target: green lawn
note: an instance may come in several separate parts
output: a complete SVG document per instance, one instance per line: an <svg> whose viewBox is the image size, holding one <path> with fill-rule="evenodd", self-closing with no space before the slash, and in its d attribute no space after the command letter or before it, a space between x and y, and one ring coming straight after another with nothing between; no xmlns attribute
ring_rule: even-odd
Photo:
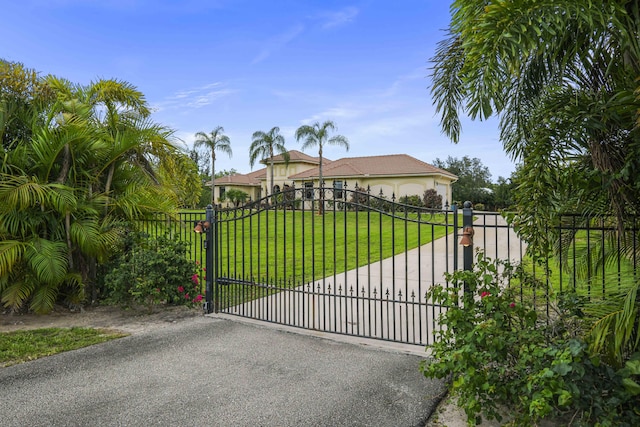
<svg viewBox="0 0 640 427"><path fill-rule="evenodd" d="M395 216L375 211L358 212L350 211L328 211L321 215L309 210L255 210L219 212L219 225L215 231L218 238L219 270L217 276L271 283L296 285L336 274L392 256L428 243L454 230L451 226L446 227L444 222L453 223L453 215L438 214L430 215L411 213L399 213ZM182 221L156 221L144 227L152 235L170 232L177 238L191 243L191 258L205 264L202 235L193 232L194 220L205 219L204 211L181 212Z"/></svg>
<svg viewBox="0 0 640 427"><path fill-rule="evenodd" d="M263 278L270 280L297 280L306 282L342 272L404 252L443 236L448 231L446 226L427 223L425 218L418 222L416 216L407 215L407 220L373 212L343 212L318 215L312 212L292 211L264 211L241 219L223 220L217 230L221 238L221 270L219 275ZM437 215L429 221L442 224L445 215Z"/></svg>
<svg viewBox="0 0 640 427"><path fill-rule="evenodd" d="M31 330L0 333L0 367L3 367L36 359L42 357L80 348L126 336L126 334L89 328L47 328Z"/></svg>
<svg viewBox="0 0 640 427"><path fill-rule="evenodd" d="M581 230L574 234L573 239L564 243L566 250L561 254L549 257L542 265L535 264L530 257L525 257L522 264L526 271L536 276L543 284L548 285L550 293L574 291L579 295L594 298L601 298L611 291L616 291L621 283L628 277L632 277L637 274L633 264L633 260L624 256L619 257L613 256L617 250L600 230L592 231Z"/></svg>

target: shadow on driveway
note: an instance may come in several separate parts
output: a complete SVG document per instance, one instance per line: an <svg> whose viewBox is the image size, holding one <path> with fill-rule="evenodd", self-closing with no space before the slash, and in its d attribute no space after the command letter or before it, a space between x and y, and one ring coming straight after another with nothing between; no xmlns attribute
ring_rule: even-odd
<svg viewBox="0 0 640 427"><path fill-rule="evenodd" d="M423 426L445 388L441 382L426 379L419 371L420 356L377 349L218 318L203 317L183 321L160 329L10 367L0 369L0 423L4 426L107 426L139 425L214 426Z"/></svg>

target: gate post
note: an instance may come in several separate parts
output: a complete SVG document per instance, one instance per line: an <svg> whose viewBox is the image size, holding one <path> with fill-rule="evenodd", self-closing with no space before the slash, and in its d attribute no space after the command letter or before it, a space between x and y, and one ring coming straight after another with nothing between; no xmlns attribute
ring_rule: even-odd
<svg viewBox="0 0 640 427"><path fill-rule="evenodd" d="M453 202L451 207L453 215L453 272L457 271L459 267L458 257L459 257L457 245L458 239L458 210L456 202Z"/></svg>
<svg viewBox="0 0 640 427"><path fill-rule="evenodd" d="M206 220L210 225L205 231L205 242L204 240L205 254L206 278L204 311L208 314L218 310L214 308L214 282L216 278L214 255L216 249L214 240L216 224L216 220L213 206L209 204L206 209ZM217 308L217 301L215 301L216 307Z"/></svg>
<svg viewBox="0 0 640 427"><path fill-rule="evenodd" d="M469 201L465 201L463 207L463 236L471 230L471 234L469 237L471 243L463 244L463 269L466 271L471 271L473 262L473 216L472 203Z"/></svg>
<svg viewBox="0 0 640 427"><path fill-rule="evenodd" d="M472 203L469 201L465 201L463 207L463 236L461 242L460 242L463 247L463 271L472 271L473 267L473 214ZM465 281L464 286L464 290L465 296L469 294L468 284Z"/></svg>

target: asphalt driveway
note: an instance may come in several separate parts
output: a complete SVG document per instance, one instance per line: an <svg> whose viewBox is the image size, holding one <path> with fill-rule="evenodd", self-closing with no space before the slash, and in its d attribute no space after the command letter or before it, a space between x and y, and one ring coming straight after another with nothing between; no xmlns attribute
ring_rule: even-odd
<svg viewBox="0 0 640 427"><path fill-rule="evenodd" d="M187 320L159 329L90 347L0 369L0 426L131 426L148 425L173 426L422 426L434 408L444 387L442 383L424 378L418 369L422 356L384 350L284 331L266 326L248 324L222 318L203 317Z"/></svg>

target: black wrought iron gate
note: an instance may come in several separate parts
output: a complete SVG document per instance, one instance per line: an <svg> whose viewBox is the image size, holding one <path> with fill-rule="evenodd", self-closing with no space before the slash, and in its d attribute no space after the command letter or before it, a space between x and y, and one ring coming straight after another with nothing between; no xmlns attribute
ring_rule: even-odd
<svg viewBox="0 0 640 427"><path fill-rule="evenodd" d="M455 271L463 249L458 245L462 209L429 209L408 204L359 188L354 189L310 188L292 188L237 208L215 209L208 207L206 220L207 270L205 309L209 312L220 312L308 329L425 346L433 342L434 332L439 328L437 317L444 308L427 300L426 293L434 283L443 283L443 273Z"/></svg>

